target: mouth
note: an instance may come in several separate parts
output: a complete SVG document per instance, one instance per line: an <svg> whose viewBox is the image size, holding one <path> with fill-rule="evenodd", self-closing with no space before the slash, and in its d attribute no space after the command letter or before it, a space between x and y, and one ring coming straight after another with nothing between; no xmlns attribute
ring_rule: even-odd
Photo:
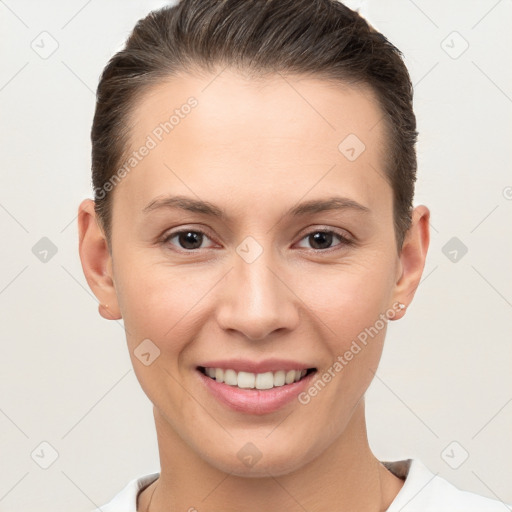
<svg viewBox="0 0 512 512"><path fill-rule="evenodd" d="M306 378L318 369L313 368L290 370L283 370L271 371L260 373L254 373L221 368L199 366L197 369L205 376L219 383L222 383L240 389L268 390L281 387L285 387L300 381Z"/></svg>

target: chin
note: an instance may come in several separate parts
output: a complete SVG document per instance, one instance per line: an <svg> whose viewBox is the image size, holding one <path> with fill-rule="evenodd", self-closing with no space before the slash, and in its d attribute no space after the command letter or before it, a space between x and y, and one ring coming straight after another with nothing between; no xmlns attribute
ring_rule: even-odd
<svg viewBox="0 0 512 512"><path fill-rule="evenodd" d="M217 454L211 453L205 459L210 465L223 472L236 476L246 478L262 478L272 476L281 476L289 474L299 469L307 463L307 452L305 455L303 444L296 449L290 448L284 452L282 445L280 452L277 448L268 447L260 451L252 443L246 443L241 449L234 450L233 456L229 456L229 449Z"/></svg>

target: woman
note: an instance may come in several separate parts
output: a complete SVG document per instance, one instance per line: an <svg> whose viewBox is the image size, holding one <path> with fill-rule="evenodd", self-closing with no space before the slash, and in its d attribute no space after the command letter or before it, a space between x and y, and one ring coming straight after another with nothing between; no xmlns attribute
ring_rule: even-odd
<svg viewBox="0 0 512 512"><path fill-rule="evenodd" d="M412 207L416 174L416 127L409 76L398 50L350 9L332 0L183 0L178 5L153 12L137 23L124 48L110 60L100 79L92 131L94 200L85 200L79 207L80 256L87 281L100 303L99 313L107 319L123 319L134 372L153 406L162 471L133 480L101 510L125 512L279 510L296 511L503 510L503 503L461 491L432 473L418 460L379 461L370 449L366 433L364 395L379 365L388 321L403 318L420 282L429 243L429 209L423 205Z"/></svg>

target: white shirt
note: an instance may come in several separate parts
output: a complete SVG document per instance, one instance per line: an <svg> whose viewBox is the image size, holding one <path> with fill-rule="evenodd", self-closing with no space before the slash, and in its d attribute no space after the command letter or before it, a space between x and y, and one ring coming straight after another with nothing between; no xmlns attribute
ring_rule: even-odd
<svg viewBox="0 0 512 512"><path fill-rule="evenodd" d="M443 478L434 474L418 459L407 459L402 461L381 462L396 476L405 480L401 489L386 512L504 512L512 510L512 505L506 504L501 501L487 498L467 491L460 490ZM137 495L158 478L159 473L152 473L132 480L107 504L92 512L136 512Z"/></svg>

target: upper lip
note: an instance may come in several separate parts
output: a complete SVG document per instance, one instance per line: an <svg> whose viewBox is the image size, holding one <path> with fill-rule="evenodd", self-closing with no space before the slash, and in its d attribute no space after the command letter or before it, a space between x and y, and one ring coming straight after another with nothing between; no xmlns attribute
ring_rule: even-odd
<svg viewBox="0 0 512 512"><path fill-rule="evenodd" d="M215 360L207 361L198 366L204 368L211 368L232 369L238 372L242 371L252 373L257 373L276 372L280 370L306 370L311 368L315 368L313 365L296 361L272 358L260 361L249 360L245 359Z"/></svg>

